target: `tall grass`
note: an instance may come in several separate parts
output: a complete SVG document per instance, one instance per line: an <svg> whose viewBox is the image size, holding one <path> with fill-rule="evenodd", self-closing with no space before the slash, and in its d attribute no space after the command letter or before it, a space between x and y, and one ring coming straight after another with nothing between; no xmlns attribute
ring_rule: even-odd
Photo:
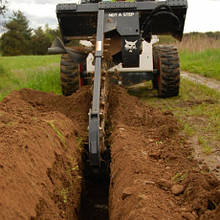
<svg viewBox="0 0 220 220"><path fill-rule="evenodd" d="M187 71L194 73L196 73L207 77L214 78L220 81L220 40L216 40L216 39L205 36L201 36L199 35L197 36L190 36L184 37L182 42L176 44L179 50L180 54L181 69Z"/></svg>
<svg viewBox="0 0 220 220"><path fill-rule="evenodd" d="M23 88L31 88L47 92L53 92L59 94L61 94L60 82L59 77L59 64L60 56L19 56L15 57L1 57L0 62L0 100L5 96L9 94L11 91L16 90Z"/></svg>
<svg viewBox="0 0 220 220"><path fill-rule="evenodd" d="M187 50L181 51L180 52L181 69L184 70L202 75L206 77L215 78L215 79L220 80L220 49L207 49L200 52L188 52Z"/></svg>
<svg viewBox="0 0 220 220"><path fill-rule="evenodd" d="M196 36L188 36L184 37L182 41L176 43L179 49L179 51L186 51L195 53L200 52L207 50L214 49L220 49L220 40L216 40L216 39L205 36L201 36L200 35Z"/></svg>

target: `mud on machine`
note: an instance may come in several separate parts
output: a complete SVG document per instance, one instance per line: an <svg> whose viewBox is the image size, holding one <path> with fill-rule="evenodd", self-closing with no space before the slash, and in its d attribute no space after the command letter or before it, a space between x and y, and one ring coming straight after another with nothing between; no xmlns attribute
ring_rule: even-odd
<svg viewBox="0 0 220 220"><path fill-rule="evenodd" d="M108 1L100 2L96 0L83 1L79 4L58 4L56 8L57 16L62 37L62 40L56 39L49 51L50 54L62 54L60 65L61 73L61 86L64 95L70 95L83 85L91 84L93 88L92 104L89 113L89 162L91 166L98 167L101 165L102 157L106 150L105 141L105 123L107 115L108 103L108 89L111 85L110 80L118 82L123 85L129 85L138 83L144 80L151 80L154 88L158 90L158 96L163 97L168 97L177 96L179 92L180 76L178 53L176 47L163 45L158 45L151 47L145 48L146 42L151 42L153 35L169 34L180 41L183 36L183 31L187 7L187 0L144 1L126 2L122 1L112 2ZM75 39L80 40L86 40L92 42L92 47L83 50L79 48L67 46L70 41ZM145 68L144 63L148 56L148 61L152 63L150 68ZM94 58L93 62L88 62L88 54L92 54ZM121 63L121 68L113 67Z"/></svg>

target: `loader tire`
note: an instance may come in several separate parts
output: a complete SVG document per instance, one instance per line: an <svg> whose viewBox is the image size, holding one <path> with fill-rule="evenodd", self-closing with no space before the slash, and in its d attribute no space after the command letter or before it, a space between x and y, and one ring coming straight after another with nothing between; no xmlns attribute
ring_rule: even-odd
<svg viewBox="0 0 220 220"><path fill-rule="evenodd" d="M80 80L79 65L73 62L71 58L70 58L68 54L64 54L61 56L60 69L60 80L62 92L64 96L69 96L71 95L79 89L80 85Z"/></svg>
<svg viewBox="0 0 220 220"><path fill-rule="evenodd" d="M158 46L154 46L153 51L154 68L156 68L157 72L154 76L152 81L153 83L154 89L155 87L158 91L158 96L164 98L178 96L179 92L180 80L180 73L179 58L177 48L173 46L157 45Z"/></svg>
<svg viewBox="0 0 220 220"><path fill-rule="evenodd" d="M156 70L153 75L152 84L153 89L157 89L158 91L158 79L160 72L159 74L158 59L159 61L158 50L159 52L158 46L154 46L153 49L153 67L154 71Z"/></svg>

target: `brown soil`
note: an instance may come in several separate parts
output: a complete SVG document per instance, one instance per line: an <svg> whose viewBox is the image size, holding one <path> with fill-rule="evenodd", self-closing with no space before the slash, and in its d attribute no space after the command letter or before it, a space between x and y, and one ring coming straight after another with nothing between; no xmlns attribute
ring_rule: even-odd
<svg viewBox="0 0 220 220"><path fill-rule="evenodd" d="M163 113L149 106L145 106L134 97L129 96L123 89L117 87L112 90L110 97L110 114L112 127L111 144L111 164L110 203L110 219L124 219L129 220L138 219L186 219L190 220L197 219L220 219L220 182L213 175L209 173L206 167L200 169L198 164L191 156L192 150L190 146L185 143L185 138L179 135L179 127L171 112L167 112Z"/></svg>
<svg viewBox="0 0 220 220"><path fill-rule="evenodd" d="M96 209L92 210L94 215L86 219L109 219L104 217L98 217L97 210L106 210L107 206L99 201L102 189L96 182L102 183L102 177L96 180L95 184L98 195L87 189L82 189L83 176L82 171L82 140L87 138L88 114L91 98L88 88L83 88L72 96L66 97L25 89L18 92L14 92L3 100L0 105L0 211L0 219L50 219L79 219L81 190L88 190L89 202L97 200ZM193 159L191 146L185 142L185 138L179 134L180 129L172 113L168 112L163 113L149 106L145 106L136 98L128 95L125 90L119 87L114 87L110 94L109 118L110 126L109 130L111 134L109 141L111 145L111 165L109 207L109 218L113 220L124 219L128 220L151 219L186 219L191 220L198 219L203 220L210 219L215 220L220 219L220 183L205 167L199 168L199 164ZM85 215L89 208L94 206L84 204L80 209ZM90 187L91 181L86 184Z"/></svg>
<svg viewBox="0 0 220 220"><path fill-rule="evenodd" d="M86 136L87 120L87 114L90 101L90 95L85 88L74 96L68 97L59 96L52 94L48 94L27 89L24 89L19 92L15 91L1 102L0 107L0 191L1 198L0 203L0 219L15 220L22 219L78 219L80 203L82 175L81 168L82 164L81 157L80 137Z"/></svg>

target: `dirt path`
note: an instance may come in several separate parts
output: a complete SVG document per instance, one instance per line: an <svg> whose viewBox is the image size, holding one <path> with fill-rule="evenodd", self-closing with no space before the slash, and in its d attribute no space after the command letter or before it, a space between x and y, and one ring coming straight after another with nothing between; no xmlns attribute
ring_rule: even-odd
<svg viewBox="0 0 220 220"><path fill-rule="evenodd" d="M218 178L219 180L220 178L220 174L219 170L220 158L219 148L215 148L211 154L204 154L204 153L201 147L198 143L198 138L195 134L192 138L190 138L189 142L194 146L195 154L194 156L198 159L204 161L208 166L215 174ZM195 83L199 84L204 85L212 89L214 89L220 92L220 81L213 79L201 76L201 75L191 73L183 71L182 70L181 75L182 77L194 82Z"/></svg>
<svg viewBox="0 0 220 220"><path fill-rule="evenodd" d="M220 81L213 79L201 76L201 75L191 73L183 71L181 71L181 75L182 77L199 84L201 84L213 89L215 89L220 92Z"/></svg>

